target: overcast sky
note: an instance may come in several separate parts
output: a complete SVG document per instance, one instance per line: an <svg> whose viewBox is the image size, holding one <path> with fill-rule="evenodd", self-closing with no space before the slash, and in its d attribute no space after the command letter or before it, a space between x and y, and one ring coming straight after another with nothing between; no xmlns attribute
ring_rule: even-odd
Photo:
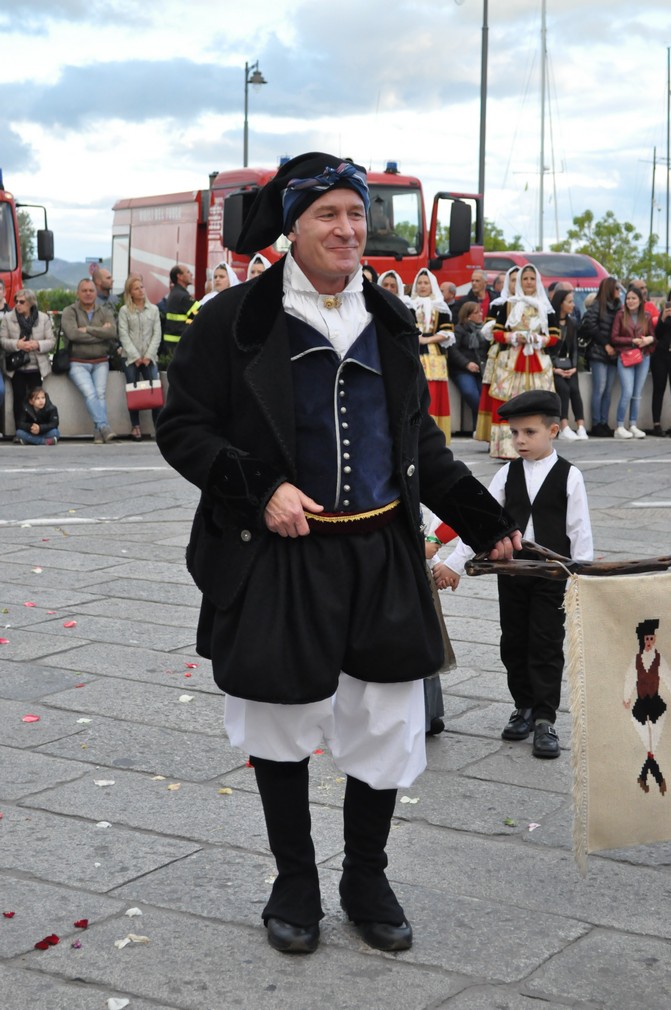
<svg viewBox="0 0 671 1010"><path fill-rule="evenodd" d="M0 0L0 96L3 113L0 154L5 184L21 200L45 203L56 238L56 256L70 260L111 254L111 207L118 198L207 188L209 172L242 165L244 64L257 60L268 83L249 96L250 164L271 167L281 155L317 149L342 154L380 171L387 159L399 160L402 171L421 177L428 198L438 189L477 190L483 0L341 0L336 4L307 0L159 0L31 0L30 5ZM549 108L546 118L544 245L565 234L573 216L589 208L599 216L611 208L619 219L632 221L647 237L650 219L653 151L666 160L667 112L667 47L671 45L670 0L548 0ZM485 213L510 237L519 232L530 249L539 241L541 0L490 0ZM655 229L666 242L666 168L658 163Z"/></svg>

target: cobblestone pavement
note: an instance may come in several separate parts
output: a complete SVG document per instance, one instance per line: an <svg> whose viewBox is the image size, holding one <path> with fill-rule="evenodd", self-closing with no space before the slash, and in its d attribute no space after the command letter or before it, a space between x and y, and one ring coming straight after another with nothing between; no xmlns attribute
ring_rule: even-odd
<svg viewBox="0 0 671 1010"><path fill-rule="evenodd" d="M571 849L570 722L565 706L557 719L563 752L558 762L535 761L529 743L505 744L499 734L511 708L497 650L498 629L494 579L464 579L457 593L441 594L460 667L444 679L447 732L428 742L429 769L399 802L389 845L390 876L415 928L415 944L407 954L387 955L367 949L345 920L337 899L343 780L326 752L312 757L313 823L326 912L320 949L312 957L283 957L269 948L259 919L273 871L252 770L221 734L223 703L207 664L193 652L199 599L182 561L197 492L167 467L152 442L95 447L86 442L64 442L55 448L0 446L0 523L2 534L0 705L0 910L14 917L0 917L0 1008L6 1010L104 1010L110 998L129 1001L130 1010L315 1010L324 1006L336 1010L525 1010L567 1007L613 1010L668 1010L671 1005L671 843L592 855L585 880L576 869ZM582 467L590 494L597 555L637 558L668 553L671 522L671 440L648 439L631 445L604 440L562 445L561 452ZM486 482L498 467L476 443L458 439L453 449ZM53 933L61 942L42 951L33 944ZM130 934L149 939L116 946Z"/></svg>

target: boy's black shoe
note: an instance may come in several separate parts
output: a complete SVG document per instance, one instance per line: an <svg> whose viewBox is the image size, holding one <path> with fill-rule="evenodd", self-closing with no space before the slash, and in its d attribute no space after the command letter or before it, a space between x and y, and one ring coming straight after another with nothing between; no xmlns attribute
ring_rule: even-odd
<svg viewBox="0 0 671 1010"><path fill-rule="evenodd" d="M532 752L535 757L548 759L557 758L560 754L560 746L557 733L553 725L546 721L538 721L535 726Z"/></svg>
<svg viewBox="0 0 671 1010"><path fill-rule="evenodd" d="M514 709L507 724L502 731L501 735L503 739L512 740L522 740L527 739L534 727L534 722L531 709Z"/></svg>

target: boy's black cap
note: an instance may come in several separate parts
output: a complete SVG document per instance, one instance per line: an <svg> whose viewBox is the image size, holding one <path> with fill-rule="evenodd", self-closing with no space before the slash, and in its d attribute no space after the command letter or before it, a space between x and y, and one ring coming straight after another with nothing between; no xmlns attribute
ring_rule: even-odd
<svg viewBox="0 0 671 1010"><path fill-rule="evenodd" d="M553 391L541 390L530 390L513 397L498 408L498 415L505 420L516 417L535 415L541 415L559 417L561 413L561 402L557 393Z"/></svg>

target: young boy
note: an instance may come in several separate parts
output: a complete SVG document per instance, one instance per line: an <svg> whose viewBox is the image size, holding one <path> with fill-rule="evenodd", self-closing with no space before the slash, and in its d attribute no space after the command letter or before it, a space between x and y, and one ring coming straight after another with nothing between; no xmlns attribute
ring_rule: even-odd
<svg viewBox="0 0 671 1010"><path fill-rule="evenodd" d="M557 455L552 443L559 431L560 401L556 392L532 390L514 397L499 408L499 415L510 423L514 447L520 456L499 470L488 490L505 508L523 532L523 537L574 560L589 561L593 556L592 535L584 481L579 470ZM563 664L564 615L563 606L565 580L552 580L528 576L498 576L501 633L500 650L515 708L501 734L505 740L524 740L533 732L533 755L539 758L557 758L561 750L554 724L560 699ZM461 540L445 563L449 573L441 575L442 582L456 589L466 561L474 554Z"/></svg>
<svg viewBox="0 0 671 1010"><path fill-rule="evenodd" d="M60 434L58 427L59 419L57 408L50 400L45 390L41 387L34 387L29 393L23 409L23 413L17 426L15 442L19 444L50 445L56 445Z"/></svg>

